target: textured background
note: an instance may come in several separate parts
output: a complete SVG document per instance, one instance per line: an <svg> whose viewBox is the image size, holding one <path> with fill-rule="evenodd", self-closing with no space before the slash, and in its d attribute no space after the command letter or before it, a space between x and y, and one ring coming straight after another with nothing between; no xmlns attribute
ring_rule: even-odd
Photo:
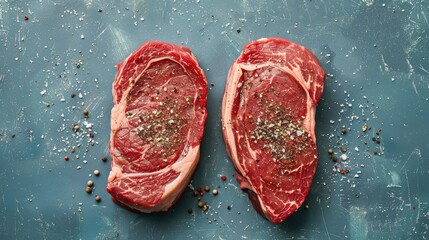
<svg viewBox="0 0 429 240"><path fill-rule="evenodd" d="M135 0L125 2L109 0L40 0L34 1L0 0L0 239L332 239L427 239L429 235L429 146L427 122L429 118L429 2L422 0L402 0L384 1L366 0L344 1L325 0L287 1L220 1L198 0L179 1ZM309 209L302 208L282 224L272 225L256 213L232 176L234 169L225 152L220 125L221 98L228 68L246 43L262 37L284 37L305 46L317 55L328 74L323 97L317 109L317 132L320 160L310 193L305 203ZM99 159L108 152L111 100L111 86L116 70L114 66L146 40L160 40L188 46L194 52L206 74L209 84L208 107L209 115L202 147L201 159L192 185L219 187L219 196L206 195L203 199L211 206L207 213L196 207L197 200L188 190L174 207L166 213L138 214L127 211L113 204L105 190L110 162L104 163ZM85 134L72 134L72 123L79 123L84 130L82 111L89 108L90 116L87 122L95 133L93 147ZM338 157L340 145L348 148L346 161L332 162L325 151L332 146ZM88 179L95 181L95 191L89 196L84 190ZM380 128L380 146L371 140ZM365 122L372 129L363 134L361 128ZM94 168L101 171L99 178L92 175ZM102 197L100 204L93 201L96 194ZM344 135L340 134L343 124L349 131ZM224 183L220 179L221 174L229 177ZM375 156L371 152L375 150L383 154ZM70 155L70 161L64 161L64 155ZM193 208L195 214L188 214L188 208ZM350 170L345 175L338 170ZM74 145L77 151L69 153Z"/></svg>

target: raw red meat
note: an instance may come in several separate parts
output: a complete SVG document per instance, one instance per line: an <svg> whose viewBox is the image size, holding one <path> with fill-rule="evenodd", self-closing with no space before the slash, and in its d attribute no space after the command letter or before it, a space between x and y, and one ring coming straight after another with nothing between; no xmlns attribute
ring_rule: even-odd
<svg viewBox="0 0 429 240"><path fill-rule="evenodd" d="M110 151L112 158L111 171L108 178L107 191L112 195L112 199L119 204L138 211L145 212L165 211L177 201L187 186L199 160L200 146L207 114L206 106L207 94L207 84L205 76L196 59L188 48L167 43L150 41L144 44L121 63L117 64L118 69L113 86L113 96L114 106L111 113L111 128Z"/></svg>
<svg viewBox="0 0 429 240"><path fill-rule="evenodd" d="M233 162L238 173L237 180L240 184L241 189L247 189L251 201L257 211L274 223L281 222L298 209L305 199L309 191L318 160L314 130L315 124L315 107L321 96L323 89L325 74L316 57L309 51L301 46L286 40L277 38L269 38L255 41L245 46L242 53L230 68L222 104L222 119L223 133L228 153Z"/></svg>

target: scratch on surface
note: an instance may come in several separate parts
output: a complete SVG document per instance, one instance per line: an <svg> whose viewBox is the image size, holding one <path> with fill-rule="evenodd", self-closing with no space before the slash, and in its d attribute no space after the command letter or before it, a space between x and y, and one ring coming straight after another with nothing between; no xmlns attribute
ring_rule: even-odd
<svg viewBox="0 0 429 240"><path fill-rule="evenodd" d="M405 171L405 174L407 185L408 198L410 205L410 209L412 208L411 203L411 199L410 186L408 176L407 171Z"/></svg>
<svg viewBox="0 0 429 240"><path fill-rule="evenodd" d="M410 78L414 72L414 69L409 60L410 59L406 59L406 61L408 65L409 69L408 78Z"/></svg>
<svg viewBox="0 0 429 240"><path fill-rule="evenodd" d="M225 226L231 231L235 234L237 233L224 221L226 220L223 220L223 218L219 216L218 218L223 222L224 226Z"/></svg>
<svg viewBox="0 0 429 240"><path fill-rule="evenodd" d="M3 19L3 11L0 11L0 37L2 37L6 38L8 34L8 28L4 26L3 21L4 17ZM1 8L6 9L10 8L9 7L9 4L6 2L7 3L1 2L0 3L1 4L5 3L3 4L5 4L5 6L1 6L1 5L0 6L1 7L0 10L2 10Z"/></svg>
<svg viewBox="0 0 429 240"><path fill-rule="evenodd" d="M415 84L414 80L412 80L412 85L415 92L418 97L419 95L419 94Z"/></svg>
<svg viewBox="0 0 429 240"><path fill-rule="evenodd" d="M388 64L386 63L383 55L381 55L383 65L384 69L384 71L388 72L389 70Z"/></svg>
<svg viewBox="0 0 429 240"><path fill-rule="evenodd" d="M429 74L429 71L426 69L420 64L419 68L423 71Z"/></svg>
<svg viewBox="0 0 429 240"><path fill-rule="evenodd" d="M103 35L105 31L106 31L108 27L104 27L104 29L100 31L100 32L95 39L96 40L102 35Z"/></svg>
<svg viewBox="0 0 429 240"><path fill-rule="evenodd" d="M406 165L409 161L413 155L417 155L417 157L421 157L421 152L419 148L415 148L411 153L403 165L400 170L401 172L405 167Z"/></svg>
<svg viewBox="0 0 429 240"><path fill-rule="evenodd" d="M131 50L129 40L125 37L126 35L122 30L113 26L109 25L108 29L109 29L112 34L113 38L113 45L116 46L113 50L118 59L122 59L126 57Z"/></svg>
<svg viewBox="0 0 429 240"><path fill-rule="evenodd" d="M417 206L417 212L418 210L416 217L416 225L419 221L421 209L421 204L420 199L417 198L418 205Z"/></svg>
<svg viewBox="0 0 429 240"><path fill-rule="evenodd" d="M238 47L233 43L233 41L227 33L225 32L224 34L228 40L228 41L233 48L239 53L240 53L240 51Z"/></svg>
<svg viewBox="0 0 429 240"><path fill-rule="evenodd" d="M325 216L324 218L324 213L322 207L320 203L320 199L319 201L319 205L321 212L323 222L325 230L329 240L331 239L330 236L326 223Z"/></svg>
<svg viewBox="0 0 429 240"><path fill-rule="evenodd" d="M429 29L429 23L425 14L423 10L421 10L421 12L426 23L426 24L428 27Z"/></svg>
<svg viewBox="0 0 429 240"><path fill-rule="evenodd" d="M308 26L309 25L311 25L312 20L311 15L308 9L307 1L304 1L305 10L307 13L309 20Z"/></svg>
<svg viewBox="0 0 429 240"><path fill-rule="evenodd" d="M0 72L0 92L2 90L4 82L5 82L5 78L4 74L1 74Z"/></svg>
<svg viewBox="0 0 429 240"><path fill-rule="evenodd" d="M88 105L87 108L93 109L97 109L100 104L100 101L101 103L103 99L104 101L104 97L100 96L102 97L95 98L97 99L95 101L91 101Z"/></svg>

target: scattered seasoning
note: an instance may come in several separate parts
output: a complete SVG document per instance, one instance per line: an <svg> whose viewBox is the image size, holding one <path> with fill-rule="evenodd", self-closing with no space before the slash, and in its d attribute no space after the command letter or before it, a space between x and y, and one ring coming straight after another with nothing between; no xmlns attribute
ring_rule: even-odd
<svg viewBox="0 0 429 240"><path fill-rule="evenodd" d="M71 94L71 98L73 98L77 96L75 95L77 94L73 93Z"/></svg>
<svg viewBox="0 0 429 240"><path fill-rule="evenodd" d="M200 196L204 196L204 193L202 188L200 187L197 188L197 192Z"/></svg>
<svg viewBox="0 0 429 240"><path fill-rule="evenodd" d="M204 204L202 201L198 201L198 206L199 208L203 208Z"/></svg>
<svg viewBox="0 0 429 240"><path fill-rule="evenodd" d="M207 204L204 204L203 209L203 211L208 211L209 207Z"/></svg>
<svg viewBox="0 0 429 240"><path fill-rule="evenodd" d="M92 185L94 184L92 180L88 180L87 182L87 186L90 187L94 186Z"/></svg>
<svg viewBox="0 0 429 240"><path fill-rule="evenodd" d="M309 205L307 203L305 206L305 209L309 209Z"/></svg>
<svg viewBox="0 0 429 240"><path fill-rule="evenodd" d="M195 191L194 189L193 194L196 198L199 194L200 193L196 190Z"/></svg>
<svg viewBox="0 0 429 240"><path fill-rule="evenodd" d="M217 189L213 189L212 192L212 194L216 196L217 194L218 196L218 190Z"/></svg>
<svg viewBox="0 0 429 240"><path fill-rule="evenodd" d="M193 209L192 208L188 208L187 212L190 214L194 213L193 212Z"/></svg>
<svg viewBox="0 0 429 240"><path fill-rule="evenodd" d="M346 134L347 132L346 128L344 126L341 130L342 135L343 134Z"/></svg>
<svg viewBox="0 0 429 240"><path fill-rule="evenodd" d="M332 161L335 162L337 162L338 158L337 160L337 157L332 157Z"/></svg>
<svg viewBox="0 0 429 240"><path fill-rule="evenodd" d="M89 186L87 186L85 190L87 193L91 193L92 192L92 188Z"/></svg>
<svg viewBox="0 0 429 240"><path fill-rule="evenodd" d="M221 178L222 181L226 181L227 177L224 175L222 175Z"/></svg>
<svg viewBox="0 0 429 240"><path fill-rule="evenodd" d="M373 155L377 155L377 151L375 150L373 150Z"/></svg>
<svg viewBox="0 0 429 240"><path fill-rule="evenodd" d="M368 127L367 125L363 125L362 127L362 131L365 132L367 131Z"/></svg>
<svg viewBox="0 0 429 240"><path fill-rule="evenodd" d="M83 112L84 117L86 117L86 119L89 115L89 110L88 109L84 109Z"/></svg>
<svg viewBox="0 0 429 240"><path fill-rule="evenodd" d="M231 210L231 206L229 204L227 207L227 210Z"/></svg>
<svg viewBox="0 0 429 240"><path fill-rule="evenodd" d="M74 123L72 129L74 133L78 132L80 128L80 126L76 123Z"/></svg>
<svg viewBox="0 0 429 240"><path fill-rule="evenodd" d="M69 156L66 155L64 158L65 161L68 161L69 160Z"/></svg>
<svg viewBox="0 0 429 240"><path fill-rule="evenodd" d="M107 160L107 157L105 156L104 156L100 159L104 162L108 161Z"/></svg>
<svg viewBox="0 0 429 240"><path fill-rule="evenodd" d="M328 149L328 154L332 155L333 153L333 149L331 148Z"/></svg>
<svg viewBox="0 0 429 240"><path fill-rule="evenodd" d="M94 174L95 176L99 176L100 174L100 172L97 168L95 171L94 169Z"/></svg>
<svg viewBox="0 0 429 240"><path fill-rule="evenodd" d="M344 153L345 152L347 151L347 148L342 146L341 148L340 146L340 151Z"/></svg>
<svg viewBox="0 0 429 240"><path fill-rule="evenodd" d="M29 19L29 18L26 14L24 17L25 22L26 21L30 20Z"/></svg>
<svg viewBox="0 0 429 240"><path fill-rule="evenodd" d="M15 138L16 136L16 134L12 134L11 137L11 138Z"/></svg>
<svg viewBox="0 0 429 240"><path fill-rule="evenodd" d="M101 197L98 195L95 196L95 201L100 202L101 201Z"/></svg>
<svg viewBox="0 0 429 240"><path fill-rule="evenodd" d="M101 13L103 10L101 9L96 10Z"/></svg>
<svg viewBox="0 0 429 240"><path fill-rule="evenodd" d="M204 187L204 191L209 192L210 191L210 187L207 185Z"/></svg>
<svg viewBox="0 0 429 240"><path fill-rule="evenodd" d="M241 29L239 28L236 30L238 34L241 32Z"/></svg>

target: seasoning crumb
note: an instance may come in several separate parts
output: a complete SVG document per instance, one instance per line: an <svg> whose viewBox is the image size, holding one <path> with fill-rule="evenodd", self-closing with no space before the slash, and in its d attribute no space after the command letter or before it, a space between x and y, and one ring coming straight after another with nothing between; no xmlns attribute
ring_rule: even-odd
<svg viewBox="0 0 429 240"><path fill-rule="evenodd" d="M207 185L204 187L204 191L209 192L210 191L210 187Z"/></svg>
<svg viewBox="0 0 429 240"><path fill-rule="evenodd" d="M193 209L192 208L188 208L187 212L190 214L194 213L193 212Z"/></svg>
<svg viewBox="0 0 429 240"><path fill-rule="evenodd" d="M83 112L84 117L86 117L86 119L89 115L89 110L88 109L84 109Z"/></svg>
<svg viewBox="0 0 429 240"><path fill-rule="evenodd" d="M87 186L85 190L87 193L91 193L92 192L92 188L89 186Z"/></svg>
<svg viewBox="0 0 429 240"><path fill-rule="evenodd" d="M108 161L107 160L107 157L105 156L104 156L100 159L104 162Z"/></svg>
<svg viewBox="0 0 429 240"><path fill-rule="evenodd" d="M227 210L231 210L232 207L229 205L227 206Z"/></svg>
<svg viewBox="0 0 429 240"><path fill-rule="evenodd" d="M222 181L226 181L227 177L224 175L222 175L221 178Z"/></svg>
<svg viewBox="0 0 429 240"><path fill-rule="evenodd" d="M101 201L101 197L98 195L95 196L95 201L100 202Z"/></svg>
<svg viewBox="0 0 429 240"><path fill-rule="evenodd" d="M73 93L71 94L71 98L73 98L77 96L75 95L77 94Z"/></svg>
<svg viewBox="0 0 429 240"><path fill-rule="evenodd" d="M204 204L203 209L203 211L208 211L209 207L207 204Z"/></svg>
<svg viewBox="0 0 429 240"><path fill-rule="evenodd" d="M100 172L97 168L95 171L94 169L94 174L95 176L99 176L100 174Z"/></svg>
<svg viewBox="0 0 429 240"><path fill-rule="evenodd" d="M213 189L212 194L214 195L218 195L218 190L217 189Z"/></svg>
<svg viewBox="0 0 429 240"><path fill-rule="evenodd" d="M202 201L199 201L198 203L198 207L201 208L203 208L204 204Z"/></svg>
<svg viewBox="0 0 429 240"><path fill-rule="evenodd" d="M239 28L236 30L238 34L241 32L241 29Z"/></svg>
<svg viewBox="0 0 429 240"><path fill-rule="evenodd" d="M332 155L333 153L333 149L331 148L328 149L328 154Z"/></svg>
<svg viewBox="0 0 429 240"><path fill-rule="evenodd" d="M92 180L88 180L87 182L87 186L90 187L92 187L94 183Z"/></svg>
<svg viewBox="0 0 429 240"><path fill-rule="evenodd" d="M341 148L340 146L340 151L344 153L345 152L347 152L347 148L342 146Z"/></svg>
<svg viewBox="0 0 429 240"><path fill-rule="evenodd" d="M199 194L200 193L196 190L195 191L194 189L193 194L196 198Z"/></svg>
<svg viewBox="0 0 429 240"><path fill-rule="evenodd" d="M365 132L367 131L368 127L367 125L363 125L362 127L362 131Z"/></svg>
<svg viewBox="0 0 429 240"><path fill-rule="evenodd" d="M342 135L343 134L346 134L347 132L346 128L344 126L341 130Z"/></svg>
<svg viewBox="0 0 429 240"><path fill-rule="evenodd" d="M76 123L74 123L72 129L74 133L78 132L80 128L80 126Z"/></svg>
<svg viewBox="0 0 429 240"><path fill-rule="evenodd" d="M66 155L64 158L65 161L68 161L69 159L70 158Z"/></svg>
<svg viewBox="0 0 429 240"><path fill-rule="evenodd" d="M96 10L101 13L102 12L104 11L101 9Z"/></svg>
<svg viewBox="0 0 429 240"><path fill-rule="evenodd" d="M307 203L305 206L305 209L309 209L309 205Z"/></svg>
<svg viewBox="0 0 429 240"><path fill-rule="evenodd" d="M30 20L29 19L29 18L26 14L24 17L25 22L26 21Z"/></svg>

